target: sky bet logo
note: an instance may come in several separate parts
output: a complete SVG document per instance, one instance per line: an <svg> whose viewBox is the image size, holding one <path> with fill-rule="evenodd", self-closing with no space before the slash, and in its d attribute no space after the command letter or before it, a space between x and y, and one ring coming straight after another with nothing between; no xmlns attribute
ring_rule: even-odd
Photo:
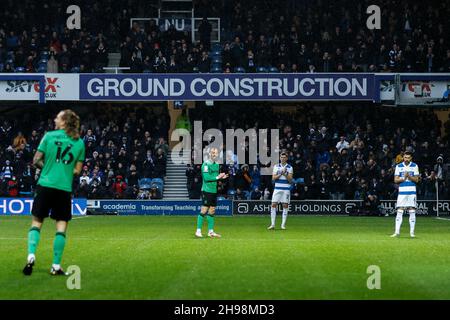
<svg viewBox="0 0 450 320"><path fill-rule="evenodd" d="M27 92L29 93L33 91L37 93L39 92L39 83L35 81L31 81L11 80L12 81L7 81L7 85L6 92ZM57 89L60 88L59 84L57 83L59 78L46 77L45 98L56 98L57 94Z"/></svg>

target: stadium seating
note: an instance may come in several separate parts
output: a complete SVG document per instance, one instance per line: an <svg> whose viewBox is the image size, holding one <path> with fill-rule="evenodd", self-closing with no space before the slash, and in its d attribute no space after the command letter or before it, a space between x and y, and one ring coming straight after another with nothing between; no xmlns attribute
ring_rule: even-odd
<svg viewBox="0 0 450 320"><path fill-rule="evenodd" d="M222 48L223 49L221 45L217 43L212 46L212 51L215 52L220 52L218 53L222 52Z"/></svg>
<svg viewBox="0 0 450 320"><path fill-rule="evenodd" d="M438 136L435 127L439 126L436 114L431 110L422 109L377 107L377 108L358 109L358 113L353 113L350 120L347 112L354 106L347 108L328 108L323 113L310 106L298 107L294 113L284 114L276 113L265 106L245 108L228 104L226 108L226 117L221 118L222 126L226 128L233 127L241 128L250 127L258 123L260 127L280 127L280 148L293 153L289 160L294 168L294 178L292 186L292 197L297 200L301 196L311 199L331 199L336 196L336 182L333 182L333 175L336 169L342 174L346 173L343 184L339 189L344 189L345 199L357 199L367 196L367 188L378 195L379 199L392 200L396 199L396 189L393 181L392 160L401 157L401 152L414 143L415 152L414 157L424 173L422 181L427 181L426 175L435 168L437 156L442 153L444 160L450 158L450 149L446 149L450 130L450 120L445 123L446 132L445 136ZM229 169L230 179L220 195L233 199L238 187L244 191L251 191L256 185L262 193L274 190L270 177L264 176L255 179L250 183L245 183L240 174L242 169ZM335 150L340 136L345 136L349 145L356 145L356 128L360 139L364 139L364 145L355 149L348 147L343 155ZM450 177L446 160L443 166L444 183L440 192L445 199L450 193ZM418 184L418 197L433 198L433 185L429 182ZM208 116L203 112L191 115L209 123L214 127L215 119L213 115ZM319 150L324 150L328 157L322 162ZM305 125L305 121L298 123L297 119L308 119L308 125L314 126L315 130ZM320 138L318 129L326 131L325 138ZM300 164L295 164L295 152L299 153ZM434 146L426 149L423 145L424 141ZM410 119L407 124L402 120L405 116ZM294 144L302 146L295 150ZM311 164L310 169L306 168L306 164ZM375 179L377 187L372 187ZM404 127L404 131L395 129ZM373 165L368 159L374 159ZM357 159L359 153L362 160ZM292 134L288 138L287 133ZM192 176L199 174L194 172Z"/></svg>
<svg viewBox="0 0 450 320"><path fill-rule="evenodd" d="M49 56L49 52L47 51L42 51L40 55L40 59L43 60L48 60Z"/></svg>
<svg viewBox="0 0 450 320"><path fill-rule="evenodd" d="M213 57L212 61L211 59L211 64L214 65L222 65L222 58L220 57Z"/></svg>
<svg viewBox="0 0 450 320"><path fill-rule="evenodd" d="M222 68L218 66L215 66L211 68L211 73L222 73Z"/></svg>
<svg viewBox="0 0 450 320"><path fill-rule="evenodd" d="M149 190L151 187L152 179L148 178L142 178L144 179L140 179L138 183L139 187L139 189L145 190Z"/></svg>
<svg viewBox="0 0 450 320"><path fill-rule="evenodd" d="M43 66L39 66L37 70L38 73L46 73L47 71L47 66L41 65Z"/></svg>
<svg viewBox="0 0 450 320"><path fill-rule="evenodd" d="M151 180L151 184L153 185L157 185L160 189L163 189L164 185L164 181L160 178L155 178Z"/></svg>
<svg viewBox="0 0 450 320"><path fill-rule="evenodd" d="M275 67L270 67L269 70L270 73L279 73L279 70Z"/></svg>
<svg viewBox="0 0 450 320"><path fill-rule="evenodd" d="M131 175L130 171L133 166L141 166L147 149L154 150L156 141L151 142L143 151L133 146L129 146L130 155L140 151L139 162L134 162L128 158L124 158L118 161L118 154L113 154L109 169L104 159L108 150L99 144L106 144L110 141L116 146L123 142L120 134L113 133L109 123L117 124L121 133L124 126L122 121L130 118L130 113L135 107L129 106L109 108L105 106L101 108L89 108L89 111L79 111L83 127L81 134L86 146L86 162L83 170L90 179L87 186L81 186L79 178L75 179L74 190L74 195L95 199L114 198L113 185L119 175L123 177L123 181L130 184L120 198L128 197L133 199L132 184L150 190L153 184L160 190L151 198L156 199L161 197L164 189L164 174L167 158L160 159L152 158L157 165L138 170L133 183L131 181ZM22 178L24 170L29 164L45 130L51 130L55 111L60 110L65 104L59 105L49 104L46 109L38 108L30 108L25 111L21 108L15 108L0 115L0 197L9 196L7 186L11 176L7 167L11 165L12 171L19 182ZM167 140L169 122L165 109L161 109L161 114L157 116L149 108L141 108L137 109L140 117L147 119L148 123L143 123L141 133L131 132L132 136L141 141L145 139L144 132L148 131L154 137L161 137ZM98 192L93 192L94 172L100 177ZM11 134L6 136L2 135L5 124L5 118L12 129ZM111 140L104 141L101 137L103 130L109 132ZM157 118L162 120L159 131L154 131L154 124ZM14 144L22 141L26 144L24 149L17 148ZM23 190L21 186L18 192L29 192L29 186ZM89 128L93 131L93 136L86 135ZM36 139L31 138L33 130L37 133ZM31 189L34 190L36 181L31 181ZM94 152L100 155L103 159L93 157ZM40 125L40 123L50 124L50 127ZM32 166L30 175L34 176L34 170ZM92 116L93 123L88 120ZM120 169L118 162L123 165Z"/></svg>
<svg viewBox="0 0 450 320"><path fill-rule="evenodd" d="M240 16L230 20L225 13L225 1L218 1L213 5L218 11L214 14L225 21L221 29L221 43L213 43L210 48L199 42L191 43L187 41L188 54L180 54L182 45L179 35L161 30L156 30L158 40L154 44L146 29L129 30L130 8L124 3L117 3L113 0L101 0L101 7L115 13L103 16L103 25L114 26L109 32L95 27L98 16L94 7L99 1L93 0L83 16L89 27L74 39L72 33L68 36L62 33L57 23L50 25L49 29L56 32L56 39L51 39L49 32L43 40L27 45L33 32L40 33L40 27L48 23L39 19L46 16L46 11L43 7L35 6L36 25L28 25L21 14L12 16L5 13L20 11L19 1L4 2L0 17L7 35L11 29L20 35L16 45L7 48L3 63L16 67L26 67L27 58L31 57L38 72L41 63L46 63L53 51L57 61L64 60L58 67L60 72L69 72L63 65L70 66L83 64L85 72L104 72L101 66L108 65L108 53L121 53L120 65L130 67L134 64L131 60L133 53L138 56L149 55L152 62L161 51L168 62L173 53L178 72L193 72L193 65L199 66L202 51L209 52L212 60L220 58L227 71L244 66L245 57L238 53L235 57L225 46L233 44L236 34L240 39L243 53L252 50L256 64L257 72L290 72L295 63L297 72L307 72L312 64L316 72L362 72L366 71L419 72L450 72L450 56L446 53L450 46L447 40L450 26L445 23L437 28L435 21L447 21L450 9L444 0L434 8L435 16L428 14L429 6L424 4L424 8L413 6L397 6L395 0L386 0L384 6L390 9L391 20L387 22L389 26L375 33L366 28L365 19L357 19L349 23L347 18L361 15L360 8L347 0L334 10L335 14L332 18L320 13L327 11L321 2L292 1L287 5L280 6L277 2L261 5L258 0L230 1L229 7L239 6ZM54 12L64 12L63 3L54 3ZM148 68L136 67L133 72L147 72ZM142 41L145 50L137 49L137 41ZM78 46L90 43L90 49L84 50ZM413 12L415 19L406 24L406 20ZM259 17L249 24L245 17ZM152 72L164 72L167 66L163 66ZM194 62L185 63L189 53ZM95 50L104 45L106 52ZM304 53L299 54L301 45L305 46ZM409 25L411 29L405 32L404 25ZM427 59L427 52L430 48L432 55ZM331 60L323 60L326 52ZM21 39L24 33L28 34L28 39ZM63 44L67 49L67 54L63 52ZM148 50L155 45L158 50ZM385 50L379 50L381 42ZM6 43L6 36L0 40ZM394 43L400 47L394 50ZM271 50L261 50L264 46ZM119 16L125 10L125 16ZM75 46L71 40L76 40ZM318 13L313 17L312 12ZM136 37L137 32L142 36Z"/></svg>
<svg viewBox="0 0 450 320"><path fill-rule="evenodd" d="M267 68L263 67L258 67L257 70L258 73L267 73Z"/></svg>
<svg viewBox="0 0 450 320"><path fill-rule="evenodd" d="M71 68L71 73L80 73L80 67L76 66L75 66Z"/></svg>

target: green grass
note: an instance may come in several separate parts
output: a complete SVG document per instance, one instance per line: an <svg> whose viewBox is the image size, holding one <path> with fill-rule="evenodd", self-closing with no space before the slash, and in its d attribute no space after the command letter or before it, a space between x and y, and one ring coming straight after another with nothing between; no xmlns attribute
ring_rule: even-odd
<svg viewBox="0 0 450 320"><path fill-rule="evenodd" d="M51 277L48 273L51 262L54 227L53 221L48 220L44 226L37 254L37 262L32 277L23 277L21 270L25 262L27 242L26 237L30 222L30 217L0 217L0 299L450 299L450 222L426 217L417 218L416 239L410 239L408 220L405 216L401 238L392 239L388 236L393 232L394 218L294 216L288 218L288 230L266 231L270 217L244 216L216 218L216 230L224 236L220 239L194 239L196 217L146 216L92 216L73 220L69 226L67 243L62 266L77 265L81 268L81 290L68 290L65 277ZM368 265L378 265L381 270L381 290L369 290L366 285L369 276L366 272Z"/></svg>

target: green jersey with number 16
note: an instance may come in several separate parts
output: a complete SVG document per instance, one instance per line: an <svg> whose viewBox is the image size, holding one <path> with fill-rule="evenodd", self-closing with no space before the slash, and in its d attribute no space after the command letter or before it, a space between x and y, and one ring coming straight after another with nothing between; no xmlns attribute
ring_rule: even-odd
<svg viewBox="0 0 450 320"><path fill-rule="evenodd" d="M85 159L85 147L82 139L75 140L66 134L65 130L55 130L45 134L39 145L37 150L44 154L44 166L37 184L44 187L52 188L69 192L72 192L73 172L77 162L83 162Z"/></svg>

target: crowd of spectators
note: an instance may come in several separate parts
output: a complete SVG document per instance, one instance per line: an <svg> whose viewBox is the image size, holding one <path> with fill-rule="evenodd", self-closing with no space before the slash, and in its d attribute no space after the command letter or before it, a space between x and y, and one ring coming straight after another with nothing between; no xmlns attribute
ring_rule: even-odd
<svg viewBox="0 0 450 320"><path fill-rule="evenodd" d="M199 27L199 41L192 43L189 32L176 31L173 26L163 33L153 20L145 27L135 23L121 45L121 66L130 66L132 72L258 72L274 70L280 72L450 72L450 44L448 40L450 5L444 2L431 4L415 1L400 5L394 0L385 0L378 4L381 9L381 30L369 30L365 24L369 16L366 11L371 1L360 1L356 4L351 0L333 1L300 1L284 0L275 2L270 0L198 0L195 5L196 15L221 18L222 32L222 43L211 48L211 24L203 20Z"/></svg>
<svg viewBox="0 0 450 320"><path fill-rule="evenodd" d="M68 29L67 20L73 12L67 14L65 9L74 4L71 0L51 1L44 1L24 0L20 1L8 0L2 0L0 14L0 72L58 72L62 73L73 72L81 73L88 72L104 72L103 67L108 66L108 52L118 52L120 39L125 37L129 29L130 17L139 16L139 12L144 12L152 14L150 1L142 0L123 1L103 0L90 1L86 0L77 1L76 5L80 6L81 24L81 29Z"/></svg>
<svg viewBox="0 0 450 320"><path fill-rule="evenodd" d="M203 119L203 130L213 127L223 130L240 128L245 129L278 128L280 132L280 151L286 151L294 171L291 199L296 200L312 199L363 200L369 206L376 206L379 200L393 200L397 197L398 185L394 184L394 176L395 165L401 162L403 153L407 150L413 152L413 161L417 163L420 169L422 179L418 186L418 199L436 199L436 180L439 180L440 198L447 199L450 195L450 185L448 172L450 121L444 122L445 134L441 135L441 124L432 110L427 110L364 106L342 107L324 107L298 106L295 112L289 113L274 112L270 105L254 107L244 105L236 108L202 109L198 114L192 111L191 120ZM270 175L261 175L262 162L255 165L242 164L230 147L225 145L222 157L221 171L229 173L230 178L224 182L219 182L218 189L219 195L225 198L244 199L270 199L273 187ZM199 198L201 190L201 177L200 164L187 167L188 187L190 198ZM248 141L243 148L248 152Z"/></svg>
<svg viewBox="0 0 450 320"><path fill-rule="evenodd" d="M381 30L369 30L366 24L369 15L365 12L373 2L366 0L357 2L349 0L332 1L260 0L234 0L230 1L212 0L197 0L197 11L205 15L221 17L226 31L224 36L226 40L222 54L224 70L242 67L248 72L254 72L259 67L275 67L282 72L450 72L450 45L449 41L450 27L449 19L450 9L448 2L433 2L383 0L376 3L381 8Z"/></svg>
<svg viewBox="0 0 450 320"><path fill-rule="evenodd" d="M68 0L47 2L3 0L0 15L0 67L3 72L101 72L108 63L108 52L121 52L120 67L130 67L130 72L236 72L256 72L273 68L280 72L450 72L450 44L448 38L450 31L450 6L446 1L436 2L421 2L417 0L399 4L397 0L382 0L377 3L381 10L381 30L369 30L365 24L369 16L365 11L372 3L368 0L355 2L348 0L333 1L279 0L194 0L195 17L217 17L221 19L221 43L213 46L211 40L212 24L205 19L198 27L198 40L193 43L191 33L187 31L177 31L174 26L162 31L153 19L147 23L134 23L130 30L130 19L138 17L147 18L156 17L158 3L144 0L116 1L111 0L79 1L81 12L81 30L68 30L66 8L73 3Z"/></svg>
<svg viewBox="0 0 450 320"><path fill-rule="evenodd" d="M160 185L156 186L150 185L143 189L139 183L140 179L163 179L165 175L168 150L167 138L169 121L165 108L157 107L104 107L81 111L81 138L85 141L86 153L86 159L81 176L74 179L74 195L93 199L104 198L125 198L158 199L162 198L162 191ZM32 158L44 133L54 129L53 119L54 115L49 110L45 112L34 110L16 110L14 115L10 114L0 117L0 196L30 196L35 188L39 173L32 165Z"/></svg>
<svg viewBox="0 0 450 320"><path fill-rule="evenodd" d="M271 104L257 106L245 102L236 107L224 102L212 107L199 107L190 110L190 121L201 120L203 128L234 129L250 129L278 128L280 133L280 150L289 152L289 161L294 170L294 181L291 192L292 199L361 199L372 205L383 199L396 199L398 186L393 183L394 166L402 160L402 153L407 150L413 152L413 161L419 165L422 179L418 186L418 199L436 199L436 181L439 181L439 197L447 200L450 196L448 166L449 152L450 120L444 123L444 134L440 132L441 124L433 111L424 109L406 109L382 107L375 108L371 105L328 107L305 105L299 106L289 112L279 112ZM164 179L169 148L167 142L169 118L164 107L104 107L87 109L79 111L82 116L81 136L86 146L86 160L81 176L74 180L74 196L93 198L126 198L157 199L162 197L162 190L150 183L145 190L140 188L142 179ZM57 110L51 106L45 111L34 109L15 110L0 115L0 196L31 196L40 172L30 164L43 133L54 128L53 117ZM218 192L221 197L237 199L270 199L273 187L270 175L261 175L262 163L252 164L237 158L237 153L225 144L221 171L229 173L230 178L218 184ZM200 199L202 177L199 164L191 164L186 170L188 191L191 199ZM248 152L249 145L247 141L243 147Z"/></svg>

